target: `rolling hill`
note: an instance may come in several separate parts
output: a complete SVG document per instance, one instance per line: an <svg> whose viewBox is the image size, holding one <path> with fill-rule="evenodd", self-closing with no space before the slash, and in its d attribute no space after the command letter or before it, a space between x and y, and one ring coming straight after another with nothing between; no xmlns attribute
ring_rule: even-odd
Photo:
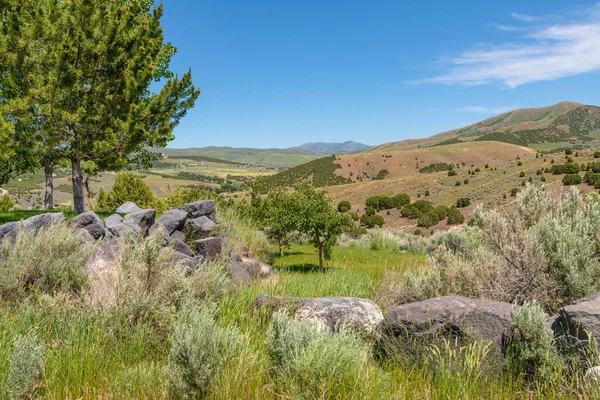
<svg viewBox="0 0 600 400"><path fill-rule="evenodd" d="M297 146L296 148L324 154L342 154L353 153L361 151L371 147L365 144L352 141L345 141L347 142L339 143L318 142L312 143L306 143L300 146Z"/></svg>
<svg viewBox="0 0 600 400"><path fill-rule="evenodd" d="M374 152L404 150L448 144L472 141L497 141L525 146L540 150L549 150L553 148L569 146L596 146L600 144L600 107L573 102L562 102L555 105L541 108L519 109L496 116L462 128L440 133L431 137L422 139L413 139L387 143L367 149L366 152Z"/></svg>

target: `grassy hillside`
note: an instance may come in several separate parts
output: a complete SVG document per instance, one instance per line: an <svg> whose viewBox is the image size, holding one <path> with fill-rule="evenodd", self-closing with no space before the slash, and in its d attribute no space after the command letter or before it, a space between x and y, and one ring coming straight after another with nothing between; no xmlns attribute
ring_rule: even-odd
<svg viewBox="0 0 600 400"><path fill-rule="evenodd" d="M249 148L217 147L211 146L211 147L180 149L164 149L162 151L170 156L191 157L208 157L241 163L245 163L289 167L299 165L322 157L323 154L297 148L281 149L261 149Z"/></svg>
<svg viewBox="0 0 600 400"><path fill-rule="evenodd" d="M372 152L406 150L437 145L476 140L491 141L498 141L536 148L547 150L553 148L568 146L592 144L596 145L600 143L600 108L573 102L562 102L552 106L537 108L519 109L496 116L462 128L440 133L429 138L408 140L387 143L367 149L366 152Z"/></svg>

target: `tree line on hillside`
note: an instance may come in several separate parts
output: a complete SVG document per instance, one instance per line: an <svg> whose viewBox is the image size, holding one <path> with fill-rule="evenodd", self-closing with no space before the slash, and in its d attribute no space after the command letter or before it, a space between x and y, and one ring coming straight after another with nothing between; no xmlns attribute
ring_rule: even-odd
<svg viewBox="0 0 600 400"><path fill-rule="evenodd" d="M192 83L191 70L179 77L169 70L170 59L177 51L164 37L160 22L163 12L162 4L154 8L150 0L132 0L113 2L98 0L50 0L30 1L6 0L0 4L0 111L0 184L19 174L43 168L46 178L45 209L53 208L53 172L59 165L66 164L71 168L74 210L79 213L89 207L89 177L106 170L119 170L136 166L147 166L155 156L146 149L150 147L165 147L173 138L173 130L194 104L200 92Z"/></svg>

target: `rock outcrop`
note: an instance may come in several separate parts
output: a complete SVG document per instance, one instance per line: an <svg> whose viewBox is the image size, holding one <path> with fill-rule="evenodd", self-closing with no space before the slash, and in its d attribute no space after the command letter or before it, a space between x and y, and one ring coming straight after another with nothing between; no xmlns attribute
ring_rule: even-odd
<svg viewBox="0 0 600 400"><path fill-rule="evenodd" d="M552 328L556 336L565 336L571 339L577 339L579 342L586 343L591 339L595 340L597 344L600 344L600 293L596 293L575 301L573 304L563 307L558 310L558 315L552 325Z"/></svg>

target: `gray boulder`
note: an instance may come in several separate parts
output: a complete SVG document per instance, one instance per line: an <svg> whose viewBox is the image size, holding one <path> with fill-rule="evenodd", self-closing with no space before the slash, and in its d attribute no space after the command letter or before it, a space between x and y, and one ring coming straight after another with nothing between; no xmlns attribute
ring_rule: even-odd
<svg viewBox="0 0 600 400"><path fill-rule="evenodd" d="M110 233L109 232L105 227L103 224L98 224L94 223L85 226L79 229L87 231L94 240L97 240L106 236Z"/></svg>
<svg viewBox="0 0 600 400"><path fill-rule="evenodd" d="M174 231L183 229L184 224L187 217L187 212L182 210L176 209L171 209L166 212L157 220L157 224L161 225L163 227L164 233L170 236Z"/></svg>
<svg viewBox="0 0 600 400"><path fill-rule="evenodd" d="M101 218L96 215L93 211L88 211L78 215L74 217L70 220L70 225L73 230L76 230L92 224L103 225Z"/></svg>
<svg viewBox="0 0 600 400"><path fill-rule="evenodd" d="M378 306L372 300L349 297L296 298L276 296L262 295L255 300L254 305L257 309L265 308L272 311L286 307L296 319L312 322L317 325L334 331L345 325L364 332L375 333L383 320L383 316Z"/></svg>
<svg viewBox="0 0 600 400"><path fill-rule="evenodd" d="M184 232L177 230L175 231L173 231L170 236L173 239L178 239L182 241L184 241L186 240L186 236Z"/></svg>
<svg viewBox="0 0 600 400"><path fill-rule="evenodd" d="M233 253L227 267L228 274L233 283L238 286L242 285L246 286L257 280L270 280L273 276L273 268L269 265L248 257L241 256Z"/></svg>
<svg viewBox="0 0 600 400"><path fill-rule="evenodd" d="M195 254L193 250L184 242L179 239L175 238L170 242L173 247L174 251L178 252L191 257L195 257Z"/></svg>
<svg viewBox="0 0 600 400"><path fill-rule="evenodd" d="M128 201L116 209L115 212L119 214L127 214L142 211L142 209L135 204L135 203Z"/></svg>
<svg viewBox="0 0 600 400"><path fill-rule="evenodd" d="M118 224L108 230L116 237L124 237L127 231L131 231L134 235L138 236L142 236L144 230L133 220L128 220Z"/></svg>
<svg viewBox="0 0 600 400"><path fill-rule="evenodd" d="M181 265L188 269L190 272L195 270L201 261L195 257L182 253L178 251L173 251L171 258L173 262Z"/></svg>
<svg viewBox="0 0 600 400"><path fill-rule="evenodd" d="M415 338L432 339L430 338L465 336L486 342L493 342L501 351L503 337L511 330L511 305L504 302L466 298L461 296L445 296L393 307L386 316L382 327L383 333L389 336L403 336L408 335Z"/></svg>
<svg viewBox="0 0 600 400"><path fill-rule="evenodd" d="M85 242L93 242L97 239L87 230L83 228L79 228L74 231L72 231L76 234L80 235Z"/></svg>
<svg viewBox="0 0 600 400"><path fill-rule="evenodd" d="M236 286L249 286L252 282L252 278L241 261L238 255L232 255L231 259L227 266L227 273L232 283Z"/></svg>
<svg viewBox="0 0 600 400"><path fill-rule="evenodd" d="M206 261L212 261L221 253L223 245L222 243L222 239L218 237L210 237L212 238L201 239L194 242L194 246L197 254L203 256Z"/></svg>
<svg viewBox="0 0 600 400"><path fill-rule="evenodd" d="M16 236L19 230L19 222L10 222L0 226L0 243L1 243L6 239L13 240Z"/></svg>
<svg viewBox="0 0 600 400"><path fill-rule="evenodd" d="M34 216L27 219L23 221L23 231L28 232L32 231L36 232L42 228L46 229L58 223L65 222L64 213L60 212L61 213L47 213Z"/></svg>
<svg viewBox="0 0 600 400"><path fill-rule="evenodd" d="M573 339L577 339L581 342L587 343L589 339L589 335L600 345L600 293L596 293L575 301L574 304L560 308L557 317L552 325L552 328L556 336L566 336Z"/></svg>
<svg viewBox="0 0 600 400"><path fill-rule="evenodd" d="M123 222L123 218L118 214L113 214L106 218L105 217L104 223L107 229L111 230L110 229Z"/></svg>
<svg viewBox="0 0 600 400"><path fill-rule="evenodd" d="M87 261L86 267L90 284L90 296L93 303L102 305L114 298L116 281L118 272L118 265L124 241L120 239L114 239L109 242L103 244L94 249Z"/></svg>
<svg viewBox="0 0 600 400"><path fill-rule="evenodd" d="M207 237L212 229L216 226L215 222L214 222L206 216L202 216L192 219L188 219L185 223L184 229L188 237L195 239L199 239Z"/></svg>
<svg viewBox="0 0 600 400"><path fill-rule="evenodd" d="M209 218L214 222L216 222L216 216L214 204L214 200L200 200L192 203L184 204L181 209L187 212L190 218L195 218L203 216L207 216Z"/></svg>
<svg viewBox="0 0 600 400"><path fill-rule="evenodd" d="M131 221L141 228L141 234L145 237L148 233L149 229L153 226L155 222L156 210L151 209L149 210L143 210L127 214L124 219L124 223Z"/></svg>

